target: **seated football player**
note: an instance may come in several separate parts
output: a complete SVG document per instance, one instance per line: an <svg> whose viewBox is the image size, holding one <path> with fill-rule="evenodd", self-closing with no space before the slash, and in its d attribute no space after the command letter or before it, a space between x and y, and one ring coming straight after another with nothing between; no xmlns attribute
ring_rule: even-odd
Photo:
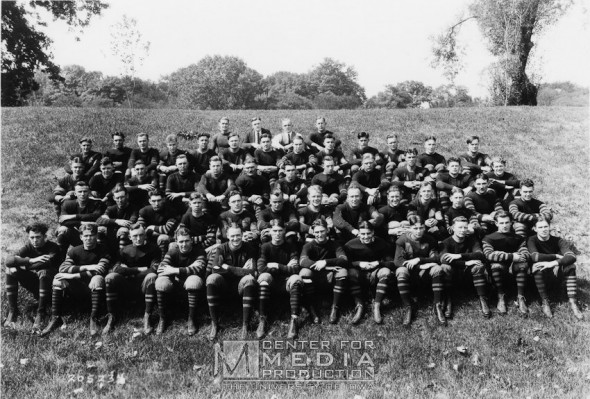
<svg viewBox="0 0 590 399"><path fill-rule="evenodd" d="M433 188L431 183L426 181L421 183L420 189L416 198L409 203L408 208L408 220L410 220L416 216L420 217L426 227L426 231L436 239L441 240L448 236L447 231L444 223L444 219L439 202L436 200Z"/></svg>
<svg viewBox="0 0 590 399"><path fill-rule="evenodd" d="M547 220L551 221L553 216L550 208L543 202L533 197L534 191L534 182L530 179L525 179L521 181L520 188L520 198L512 201L509 207L509 211L512 215L514 222L513 226L515 233L524 237L527 237L534 233L532 228L538 219L542 216Z"/></svg>
<svg viewBox="0 0 590 399"><path fill-rule="evenodd" d="M197 148L189 153L190 167L200 178L208 169L211 158L218 155L223 151L229 147L228 137L223 139L226 143L226 145L219 147L219 153L213 149L209 149L209 141L210 135L207 133L199 133L197 136ZM225 137L223 134L221 137Z"/></svg>
<svg viewBox="0 0 590 399"><path fill-rule="evenodd" d="M497 226L497 231L487 235L483 238L482 243L484 253L487 259L491 264L492 277L497 291L498 299L497 309L500 314L507 314L505 297L506 273L510 273L515 276L518 294L517 299L519 312L523 315L528 315L528 308L524 294L525 294L528 270L528 263L530 256L525 238L516 234L511 231L512 223L512 217L510 213L503 211L499 211L493 216Z"/></svg>
<svg viewBox="0 0 590 399"><path fill-rule="evenodd" d="M394 186L387 191L387 204L378 210L381 215L383 215L383 220L381 225L377 232L379 236L394 244L401 235L406 232L409 227L408 214L408 205L401 202L402 196L400 189Z"/></svg>
<svg viewBox="0 0 590 399"><path fill-rule="evenodd" d="M239 137L237 133L230 133L228 140L228 148L222 150L220 154L220 158L222 161L224 172L234 180L238 177L243 169L245 160L248 153L245 149L240 148ZM252 151L252 157L254 152Z"/></svg>
<svg viewBox="0 0 590 399"><path fill-rule="evenodd" d="M81 245L69 249L64 261L59 268L59 272L54 276L52 287L52 315L48 324L39 336L46 336L62 324L62 313L63 301L65 297L73 299L84 299L91 296L90 331L91 336L97 335L99 329L98 318L100 307L104 299L105 281L104 277L113 263L108 250L104 245L98 243L98 229L96 223L88 223L80 226L79 230Z"/></svg>
<svg viewBox="0 0 590 399"><path fill-rule="evenodd" d="M61 214L58 220L60 225L56 232L56 240L65 255L70 245L76 246L80 244L80 234L78 230L82 222L95 222L102 214L104 210L104 204L99 200L91 199L89 187L84 181L78 181L75 186L75 193L76 199L63 201Z"/></svg>
<svg viewBox="0 0 590 399"><path fill-rule="evenodd" d="M317 162L315 166L318 172L322 170L323 161L326 156L332 157L334 161L334 170L346 178L344 179L350 181L351 177L350 170L351 165L350 164L341 150L336 148L336 144L337 142L333 134L325 134L323 144L323 149L316 154Z"/></svg>
<svg viewBox="0 0 590 399"><path fill-rule="evenodd" d="M248 334L248 324L253 306L256 300L256 293L258 289L256 278L257 247L242 240L242 231L240 226L232 224L227 233L228 241L222 244L217 248L213 263L213 270L206 280L207 301L211 318L211 330L208 338L213 341L217 336L219 325L219 316L222 298L239 295L242 300L242 324L241 339L246 339Z"/></svg>
<svg viewBox="0 0 590 399"><path fill-rule="evenodd" d="M261 243L268 242L271 238L272 226L271 224L272 220L280 220L283 225L285 236L285 240L290 244L296 245L298 241L299 224L298 217L294 209L287 203L285 203L282 193L278 190L276 190L271 193L269 207L261 211L258 218L258 229L260 232Z"/></svg>
<svg viewBox="0 0 590 399"><path fill-rule="evenodd" d="M492 171L485 174L489 177L489 188L493 189L502 203L504 210L508 210L509 205L514 199L520 185L520 180L510 173L505 171L505 165L506 163L504 159L500 157L493 157L491 163Z"/></svg>
<svg viewBox="0 0 590 399"><path fill-rule="evenodd" d="M110 158L112 161L115 169L115 173L122 173L123 175L127 175L131 173L128 169L129 159L131 155L132 149L129 147L125 146L125 134L121 132L115 132L111 134L113 143L113 147L107 150L104 156Z"/></svg>
<svg viewBox="0 0 590 399"><path fill-rule="evenodd" d="M322 204L327 205L333 208L346 198L347 185L343 177L334 170L335 164L334 159L330 156L324 156L322 165L323 167L323 172L315 175L314 176L311 181L311 185L317 185L321 187L323 193Z"/></svg>
<svg viewBox="0 0 590 399"><path fill-rule="evenodd" d="M425 178L435 181L438 173L445 170L446 161L445 157L440 154L436 152L436 139L434 136L430 136L425 139L424 146L425 152L419 155L417 159L417 164L418 166L427 170L428 175L425 175Z"/></svg>
<svg viewBox="0 0 590 399"><path fill-rule="evenodd" d="M129 244L129 228L138 221L139 213L139 208L130 202L128 192L122 184L117 184L112 192L113 198L115 205L109 206L101 216L96 220L100 230L101 226L106 227L106 242L108 247L112 250L116 248L115 255L120 248Z"/></svg>
<svg viewBox="0 0 590 399"><path fill-rule="evenodd" d="M149 204L149 193L158 187L158 181L156 177L147 173L147 168L145 164L141 159L135 162L133 169L133 176L128 179L125 183L125 187L129 193L129 201L140 208Z"/></svg>
<svg viewBox="0 0 590 399"><path fill-rule="evenodd" d="M382 195L391 185L389 181L383 175L381 170L376 168L375 158L369 153L365 153L362 157L362 163L357 172L353 175L352 180L361 190L368 205L377 205L381 200Z"/></svg>
<svg viewBox="0 0 590 399"><path fill-rule="evenodd" d="M199 244L209 253L210 249L209 248L215 244L217 225L216 217L208 213L203 212L206 202L202 194L198 193L192 193L189 198L190 212L185 213L182 217L180 223L179 228L184 228L188 231L193 243L195 244Z"/></svg>
<svg viewBox="0 0 590 399"><path fill-rule="evenodd" d="M381 153L381 157L385 166L385 175L390 181L394 171L397 167L401 167L401 163L405 160L405 151L398 148L398 136L395 134L389 134L386 139L387 145L387 149Z"/></svg>
<svg viewBox="0 0 590 399"><path fill-rule="evenodd" d="M360 234L359 225L361 221L369 221L374 227L379 228L384 217L378 212L374 206L363 203L361 189L354 184L350 185L347 191L347 197L345 202L337 206L333 214L334 225L341 242L345 243L350 240L357 237Z"/></svg>
<svg viewBox="0 0 590 399"><path fill-rule="evenodd" d="M330 324L337 324L339 316L339 311L348 276L348 259L343 247L336 241L330 238L330 229L325 219L315 219L310 228L310 231L314 238L303 246L301 253L300 262L301 269L299 273L303 281L303 299L309 311L313 323L318 325L319 319L316 306L318 302L317 291L322 291L331 285L333 294L331 310L329 320Z"/></svg>
<svg viewBox="0 0 590 399"><path fill-rule="evenodd" d="M254 158L248 156L245 162L243 173L236 179L235 184L238 189L241 193L246 206L248 210L252 210L257 216L268 202L270 193L270 187L266 179L257 173L257 164Z"/></svg>
<svg viewBox="0 0 590 399"><path fill-rule="evenodd" d="M304 241L312 241L315 237L312 228L314 222L319 219L325 220L328 228L328 235L333 238L335 234L331 207L322 204L322 199L323 195L321 186L313 185L308 188L308 197L307 206L298 209L300 232Z"/></svg>
<svg viewBox="0 0 590 399"><path fill-rule="evenodd" d="M474 177L481 173L487 173L492 171L491 162L491 158L486 154L479 152L480 138L474 135L469 137L466 141L468 148L467 152L462 154L459 156L463 169L462 173L470 175Z"/></svg>
<svg viewBox="0 0 590 399"><path fill-rule="evenodd" d="M52 281L63 259L59 245L47 239L47 226L42 223L33 223L25 228L29 241L14 254L7 257L5 263L6 298L8 305L8 314L4 323L4 327L13 327L19 314L18 307L18 289L19 285L31 292L38 301L37 311L33 326L33 331L39 331L46 315L46 309L51 302L52 288Z"/></svg>
<svg viewBox="0 0 590 399"><path fill-rule="evenodd" d="M201 178L198 187L198 191L206 197L206 209L209 214L214 217L219 216L221 212L228 209L227 200L229 193L236 188L235 187L232 178L223 171L222 162L220 158L215 156L210 159L209 169Z"/></svg>
<svg viewBox="0 0 590 399"><path fill-rule="evenodd" d="M298 176L295 165L287 159L283 164L284 177L280 178L275 184L271 191L277 189L281 191L285 200L296 210L300 204L304 204L307 190L307 186L304 180Z"/></svg>
<svg viewBox="0 0 590 399"><path fill-rule="evenodd" d="M180 227L175 234L176 247L172 246L159 265L157 278L155 282L160 319L157 327L156 334L161 334L170 321L170 312L169 297L172 292L181 290L186 291L188 302L187 333L191 336L197 332L196 320L197 306L198 299L203 293L205 287L206 255L202 245L194 242L190 231L184 227Z"/></svg>
<svg viewBox="0 0 590 399"><path fill-rule="evenodd" d="M417 165L417 149L408 149L405 154L405 163L397 168L392 173L392 185L398 187L402 190L403 198L405 202L412 200L417 193L425 176L428 172Z"/></svg>
<svg viewBox="0 0 590 399"><path fill-rule="evenodd" d="M446 294L445 309L445 316L447 319L452 318L453 312L452 306L453 278L455 276L462 280L466 275L470 275L479 298L482 313L485 318L489 318L491 314L487 301L487 292L486 259L484 255L478 238L473 235L468 235L469 224L469 220L462 216L457 216L452 221L452 236L443 241L440 259L442 267L445 272L445 290Z"/></svg>
<svg viewBox="0 0 590 399"><path fill-rule="evenodd" d="M471 209L466 208L464 205L464 195L462 189L455 187L453 190L450 198L451 202L451 207L445 212L444 217L445 223L449 235L453 235L452 221L458 217L465 217L468 221L468 228L466 234L468 236L475 234L477 238L481 239L485 234L478 220L476 213Z"/></svg>
<svg viewBox="0 0 590 399"><path fill-rule="evenodd" d="M79 141L81 152L73 155L69 160L76 158L80 159L84 166L84 180L89 181L92 176L99 172L100 162L102 155L98 152L92 150L92 145L93 143L91 139L86 136ZM71 163L67 163L64 168L67 173L70 174L72 173L71 167Z"/></svg>
<svg viewBox="0 0 590 399"><path fill-rule="evenodd" d="M161 190L156 189L149 193L149 205L140 209L139 214L138 223L145 229L148 240L156 243L159 247L162 253L166 253L170 242L170 237L179 221L176 211L166 202L166 198L164 194Z"/></svg>
<svg viewBox="0 0 590 399"><path fill-rule="evenodd" d="M556 278L565 280L566 291L573 314L579 320L583 320L583 315L579 308L576 300L577 294L576 257L571 249L571 245L565 240L559 237L552 236L550 233L550 220L541 215L536 221L533 227L536 234L528 238L527 245L527 249L531 255L533 276L542 301L542 309L544 314L549 318L553 317L547 292L546 283Z"/></svg>
<svg viewBox="0 0 590 399"><path fill-rule="evenodd" d="M133 149L129 158L128 167L131 171L133 169L139 159L143 162L146 168L146 174L153 177L157 177L156 169L159 163L159 151L155 148L149 147L149 135L146 133L139 133L137 136L138 149Z"/></svg>
<svg viewBox="0 0 590 399"><path fill-rule="evenodd" d="M252 129L244 136L242 141L241 146L246 152L253 156L256 149L260 148L260 141L262 134L271 134L270 130L263 128L262 126L261 117L253 117L251 120Z"/></svg>
<svg viewBox="0 0 590 399"><path fill-rule="evenodd" d="M79 181L83 181L88 182L84 174L84 165L81 159L76 157L70 161L70 165L72 172L71 174L67 174L63 177L58 179L58 182L52 193L48 201L53 204L58 218L61 214L61 209L62 205L65 200L71 200L75 199L75 184Z"/></svg>
<svg viewBox="0 0 590 399"><path fill-rule="evenodd" d="M91 196L95 199L102 201L107 206L114 205L112 193L113 188L118 184L122 184L124 180L124 175L120 173L114 173L114 167L111 159L106 157L101 159L100 164L100 173L99 173L90 178L89 187L91 192Z"/></svg>
<svg viewBox="0 0 590 399"><path fill-rule="evenodd" d="M283 156L279 163L280 167L280 175L284 175L284 166L286 162L289 162L295 166L298 176L304 180L310 181L314 174L317 163L317 159L315 155L305 148L304 139L300 136L296 136L293 140L293 150Z"/></svg>
<svg viewBox="0 0 590 399"><path fill-rule="evenodd" d="M162 253L156 244L147 240L145 229L140 224L136 224L130 228L130 244L122 248L111 272L107 274L105 281L106 289L107 323L103 329L103 334L108 334L113 328L119 315L121 306L119 297L123 296L126 302L133 298L138 297L140 293L144 296L145 304L144 317L143 322L145 335L153 331L149 318L153 310L156 297L155 283L157 271L162 258Z"/></svg>
<svg viewBox="0 0 590 399"><path fill-rule="evenodd" d="M443 299L445 274L449 271L442 268L439 262L439 255L437 242L432 236L426 233L426 227L421 217L417 216L410 219L410 230L396 241L395 259L397 284L404 310L403 326L409 326L412 320L412 307L411 292L417 290L419 285L425 286L430 285L433 293L434 312L440 324L446 324L446 319L443 307Z"/></svg>
<svg viewBox="0 0 590 399"><path fill-rule="evenodd" d="M438 190L438 194L441 207L443 214L450 206L450 199L451 191L456 187L462 189L465 195L473 190L472 184L473 180L471 175L461 173L461 163L460 158L450 157L447 162L448 173L442 173L437 176L436 181L436 189Z"/></svg>
<svg viewBox="0 0 590 399"><path fill-rule="evenodd" d="M299 251L296 243L290 243L285 240L285 226L281 219L274 219L269 222L271 240L262 244L257 263L259 294L259 323L256 334L258 339L263 338L266 333L269 309L272 299L285 293L289 293L291 316L287 338L292 339L298 336L298 320L300 313L301 292L303 283L302 279L299 275Z"/></svg>
<svg viewBox="0 0 590 399"><path fill-rule="evenodd" d="M228 196L229 210L222 213L219 217L219 226L221 237L221 241L224 242L228 240L229 228L233 225L239 226L242 231L241 235L241 239L246 242L250 242L254 245L258 245L260 234L257 225L257 219L252 213L245 209L243 200L241 194L237 191L232 191Z"/></svg>
<svg viewBox="0 0 590 399"><path fill-rule="evenodd" d="M316 120L316 131L309 134L305 143L310 149L314 153L325 150L324 141L326 135L331 135L335 137L334 133L326 129L327 122L325 117L320 116ZM341 141L336 139L335 142L335 148L340 149L341 145Z"/></svg>
<svg viewBox="0 0 590 399"><path fill-rule="evenodd" d="M467 194L464 199L464 203L465 207L475 212L478 220L485 234L489 234L497 229L494 222L495 218L495 214L503 210L501 203L494 191L489 189L489 178L484 174L480 174L475 177L475 191L472 191Z"/></svg>
<svg viewBox="0 0 590 399"><path fill-rule="evenodd" d="M200 178L196 173L190 170L188 157L183 154L176 156L176 165L177 171L173 173L167 178L165 194L169 204L173 207L178 215L182 215L187 211L189 198L190 194L197 190Z"/></svg>
<svg viewBox="0 0 590 399"><path fill-rule="evenodd" d="M167 178L173 173L177 171L176 160L179 155L186 155L186 151L178 149L178 139L176 134L171 134L166 137L165 142L167 148L159 152L159 163L156 169L159 177L159 188L165 191Z"/></svg>
<svg viewBox="0 0 590 399"><path fill-rule="evenodd" d="M381 169L381 165L382 161L381 156L378 149L369 145L369 141L370 137L369 133L364 132L360 132L357 134L358 142L358 146L351 151L350 163L351 165L351 175L353 175L358 171L361 166L364 154L369 153L373 155L375 159L377 169Z"/></svg>
<svg viewBox="0 0 590 399"><path fill-rule="evenodd" d="M279 167L278 167L283 155L281 151L273 149L271 142L271 136L267 134L262 136L261 141L261 147L254 152L254 157L258 166L258 173L265 178L267 185L273 185L278 178L278 173Z"/></svg>
<svg viewBox="0 0 590 399"><path fill-rule="evenodd" d="M230 121L228 117L223 117L219 119L218 126L218 132L213 136L212 141L212 149L216 154L220 154L222 150L228 148L228 138L230 133ZM208 162L207 159L207 162L204 166L206 170ZM207 133L207 139L209 136Z"/></svg>
<svg viewBox="0 0 590 399"><path fill-rule="evenodd" d="M350 290L355 302L355 313L350 323L357 324L361 321L364 309L363 286L369 285L371 291L375 288L375 294L373 302L373 313L374 323L382 324L381 304L389 288L395 267L394 262L394 252L392 246L383 239L375 235L373 224L367 221L361 221L358 226L358 237L347 242L344 246L350 265L349 272Z"/></svg>

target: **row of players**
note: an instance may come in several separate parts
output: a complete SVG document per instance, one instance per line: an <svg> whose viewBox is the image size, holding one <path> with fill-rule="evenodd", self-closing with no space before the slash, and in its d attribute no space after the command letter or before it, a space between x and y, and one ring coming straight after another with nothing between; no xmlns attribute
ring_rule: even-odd
<svg viewBox="0 0 590 399"><path fill-rule="evenodd" d="M145 299L144 329L151 333L150 316L157 298L160 316L157 332L162 334L168 322L167 298L171 291L182 288L187 292L189 305L188 330L191 335L196 331L195 312L199 293L206 289L212 324L210 338L216 338L221 298L237 293L243 298L243 336L247 336L247 323L257 295L260 315L257 337L263 337L266 331L270 298L280 291L289 291L291 310L290 338L297 336L301 299L306 303L313 321L319 322L314 306L316 289L333 284L333 300L330 322L337 323L341 298L347 287L356 303L352 323L360 323L365 309L365 297L373 292L373 317L376 323L382 323L381 302L395 279L405 311L403 323L409 325L412 318L411 294L417 282L428 283L433 290L435 315L443 325L452 315L452 277L464 274L471 275L485 318L491 315L487 302L487 276L491 275L497 294L498 313L506 313L504 294L507 271L516 277L519 312L528 313L524 294L528 274L532 272L543 303L543 313L552 317L545 286L546 279L559 274L565 275L568 296L575 317L583 318L576 301L575 257L567 242L549 234L551 213L525 213L535 233L529 237L512 232L512 214L500 208L490 214L453 217L449 231L452 235L439 242L430 234L441 218L424 216L401 202L402 194L398 187L390 187L387 197L388 205L378 210L362 201L362 190L354 183L347 190L345 203L337 205L332 218L328 207L322 208L322 188L314 185L308 189L308 204L299 210L300 222L293 214L283 193L278 189L271 194L269 209L260 210L258 224L251 213L243 209L243 194L237 191L228 194L230 209L220 215L221 243L215 243L216 222L213 216L205 211L206 197L196 192L189 195L190 211L183 215L179 227L174 233L175 243L169 245L168 234L175 230L174 212L166 211L166 198L160 190L150 191L149 204L138 212L137 219L113 219L107 212L96 219L106 230L100 238L98 224L82 221L76 229L63 223L90 214L67 214L71 200L64 204L58 236L79 234L81 244L69 249L62 264L64 246L46 241L46 227L28 227L30 243L7 261L7 291L11 323L15 319L18 282L38 293L40 301L35 327L40 330L48 295L52 290L52 318L42 334L47 335L61 323L61 305L65 294L88 294L92 297L91 335L98 333L97 315L106 290L108 321L102 332L108 334L115 322L120 294L142 291ZM128 191L120 184L113 192L116 204L109 209L125 213L130 209ZM72 200L81 210L90 201L87 183L78 182L75 188L77 200ZM437 201L432 196L432 185L426 182L421 185L417 203L426 205ZM132 243L114 252L111 239L113 232L120 239L127 231ZM453 210L461 209L463 193L459 188L453 194ZM297 233L302 231L311 236L301 248ZM383 220L400 211L405 213L404 220ZM522 185L523 199L531 187ZM479 175L475 182L486 181L485 175ZM492 216L493 224L482 216ZM481 232L486 233L480 244Z"/></svg>

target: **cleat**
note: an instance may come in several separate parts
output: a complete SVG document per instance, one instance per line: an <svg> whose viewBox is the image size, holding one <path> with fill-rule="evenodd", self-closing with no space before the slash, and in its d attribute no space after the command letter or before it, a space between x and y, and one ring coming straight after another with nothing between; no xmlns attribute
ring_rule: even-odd
<svg viewBox="0 0 590 399"><path fill-rule="evenodd" d="M453 315L453 306L451 298L447 298L445 302L445 304L444 311L445 309L444 315L446 319L452 319Z"/></svg>
<svg viewBox="0 0 590 399"><path fill-rule="evenodd" d="M373 317L376 324L382 324L383 322L383 320L380 309L380 303L375 302L373 305Z"/></svg>
<svg viewBox="0 0 590 399"><path fill-rule="evenodd" d="M498 294L498 298L497 309L500 314L506 314L507 312L506 305L504 297L504 294Z"/></svg>
<svg viewBox="0 0 590 399"><path fill-rule="evenodd" d="M491 312L488 305L487 300L487 298L483 296L479 296L481 308L482 313L485 318L490 318L491 316Z"/></svg>
<svg viewBox="0 0 590 399"><path fill-rule="evenodd" d="M158 335L162 335L164 332L166 328L166 320L162 317L160 317L158 324L156 328L155 334Z"/></svg>
<svg viewBox="0 0 590 399"><path fill-rule="evenodd" d="M107 322L105 326L102 331L102 334L107 335L105 334L109 334L112 330L115 324L115 319L114 314L110 313L108 313L107 316Z"/></svg>
<svg viewBox="0 0 590 399"><path fill-rule="evenodd" d="M195 334L197 330L196 324L194 320L194 317L189 317L187 320L187 334L190 336L196 335Z"/></svg>
<svg viewBox="0 0 590 399"><path fill-rule="evenodd" d="M543 299L542 302L542 311L544 315L548 318L552 318L553 316L550 305L548 299Z"/></svg>
<svg viewBox="0 0 590 399"><path fill-rule="evenodd" d="M519 312L524 316L528 315L528 306L527 306L525 297L521 295L518 295L517 301Z"/></svg>
<svg viewBox="0 0 590 399"><path fill-rule="evenodd" d="M351 324L355 325L359 324L362 318L364 311L364 307L361 303L357 304L355 308L354 315L351 321Z"/></svg>
<svg viewBox="0 0 590 399"><path fill-rule="evenodd" d="M217 337L218 329L218 325L217 321L213 321L212 319L210 334L209 332L208 338L210 341L214 341Z"/></svg>
<svg viewBox="0 0 590 399"><path fill-rule="evenodd" d="M287 339L293 339L297 337L298 333L298 317L296 316L291 316L291 319L288 332Z"/></svg>
<svg viewBox="0 0 590 399"><path fill-rule="evenodd" d="M338 321L338 307L336 306L332 306L329 320L330 324L336 324Z"/></svg>
<svg viewBox="0 0 590 399"><path fill-rule="evenodd" d="M434 312L437 318L439 323L442 325L446 325L447 323L443 310L443 304L441 303L436 303L434 306Z"/></svg>
<svg viewBox="0 0 590 399"><path fill-rule="evenodd" d="M46 327L40 334L41 337L44 337L48 335L54 330L58 328L63 322L62 318L59 316L52 316L49 323Z"/></svg>
<svg viewBox="0 0 590 399"><path fill-rule="evenodd" d="M33 331L40 331L43 323L43 320L45 316L45 314L41 312L38 312L35 317L33 327L32 326Z"/></svg>
<svg viewBox="0 0 590 399"><path fill-rule="evenodd" d="M408 326L411 324L412 318L412 310L411 306L407 306L405 309L404 316L403 320L402 325L407 327Z"/></svg>
<svg viewBox="0 0 590 399"><path fill-rule="evenodd" d="M248 328L247 324L243 324L241 332L241 340L246 340L248 336ZM258 331L257 332L258 334Z"/></svg>
<svg viewBox="0 0 590 399"><path fill-rule="evenodd" d="M91 316L90 319L90 327L89 325L90 332L90 336L93 337L97 335L98 334L99 326L97 321L96 318Z"/></svg>
<svg viewBox="0 0 590 399"><path fill-rule="evenodd" d="M265 316L260 316L260 318L258 326L256 332L257 339L261 339L265 336L266 332L267 317Z"/></svg>
<svg viewBox="0 0 590 399"><path fill-rule="evenodd" d="M144 330L144 334L146 334L147 335L152 333L153 332L153 328L150 324L150 319L149 321L150 316L147 312L146 314L145 312L143 320Z"/></svg>
<svg viewBox="0 0 590 399"><path fill-rule="evenodd" d="M311 321L314 324L320 324L320 320L316 310L314 306L310 306L308 310Z"/></svg>
<svg viewBox="0 0 590 399"><path fill-rule="evenodd" d="M14 328L17 318L18 313L15 311L9 311L9 312L3 324L4 327L7 327Z"/></svg>
<svg viewBox="0 0 590 399"><path fill-rule="evenodd" d="M583 320L583 315L577 304L576 300L574 298L570 298L569 300L572 311L577 320Z"/></svg>

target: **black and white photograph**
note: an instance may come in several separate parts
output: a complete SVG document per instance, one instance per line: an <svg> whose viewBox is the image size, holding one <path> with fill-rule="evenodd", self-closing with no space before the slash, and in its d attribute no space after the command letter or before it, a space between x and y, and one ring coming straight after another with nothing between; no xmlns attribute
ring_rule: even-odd
<svg viewBox="0 0 590 399"><path fill-rule="evenodd" d="M0 395L15 399L48 398L437 399L590 399L590 45L590 4L583 0L297 0L87 0L41 1L0 1L2 46L0 152Z"/></svg>

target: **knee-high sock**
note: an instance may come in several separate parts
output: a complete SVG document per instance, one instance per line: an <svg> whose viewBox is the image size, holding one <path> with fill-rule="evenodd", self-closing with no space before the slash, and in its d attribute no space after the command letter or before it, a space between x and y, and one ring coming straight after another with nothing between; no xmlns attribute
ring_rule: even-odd
<svg viewBox="0 0 590 399"><path fill-rule="evenodd" d="M378 282L376 289L375 298L375 302L377 303L381 303L386 293L388 287L387 280L385 279L380 279Z"/></svg>
<svg viewBox="0 0 590 399"><path fill-rule="evenodd" d="M543 272L538 272L533 274L535 275L534 276L535 284L538 290L540 297L544 300L548 298Z"/></svg>
<svg viewBox="0 0 590 399"><path fill-rule="evenodd" d="M492 275L498 294L504 294L503 277L503 271L499 269L492 269Z"/></svg>
<svg viewBox="0 0 590 399"><path fill-rule="evenodd" d="M303 289L303 300L305 304L305 306L313 306L317 303L316 292L315 286L313 282L305 283L304 281L302 291Z"/></svg>
<svg viewBox="0 0 590 399"><path fill-rule="evenodd" d="M52 289L52 278L46 277L42 277L39 281L39 295L38 312L45 312L48 305L49 301L51 301Z"/></svg>
<svg viewBox="0 0 590 399"><path fill-rule="evenodd" d="M167 315L167 293L163 291L157 291L157 304L160 318L162 319L166 319ZM146 307L147 309L147 305L146 303Z"/></svg>
<svg viewBox="0 0 590 399"><path fill-rule="evenodd" d="M342 280L336 280L333 289L333 303L332 301L333 306L338 307L340 306L342 296L344 292L345 288L345 280L340 279Z"/></svg>
<svg viewBox="0 0 590 399"><path fill-rule="evenodd" d="M118 293L116 290L112 290L107 287L106 294L106 301L107 313L109 313L114 314L117 310L118 297Z"/></svg>
<svg viewBox="0 0 590 399"><path fill-rule="evenodd" d="M481 296L486 296L486 282L485 275L481 274L482 275L478 274L473 276L473 283L476 290L478 296L483 297Z"/></svg>
<svg viewBox="0 0 590 399"><path fill-rule="evenodd" d="M243 291L242 305L243 311L243 324L247 324L249 320L251 312L252 307L254 302L255 286L246 286Z"/></svg>
<svg viewBox="0 0 590 399"><path fill-rule="evenodd" d="M576 275L567 275L565 278L566 286L566 290L568 298L573 299L575 299L577 294L577 279Z"/></svg>
<svg viewBox="0 0 590 399"><path fill-rule="evenodd" d="M102 301L104 294L104 290L100 289L97 289L92 291L91 295L92 301L91 318L96 318L98 315Z"/></svg>
<svg viewBox="0 0 590 399"><path fill-rule="evenodd" d="M271 289L270 285L265 284L261 284L259 288L259 310L260 316L266 317L268 314L268 308L271 298ZM245 303L245 297L244 300Z"/></svg>
<svg viewBox="0 0 590 399"><path fill-rule="evenodd" d="M145 313L150 315L153 311L154 307L154 302L156 298L156 294L155 285L152 284L147 287L146 290L144 297L145 301Z"/></svg>
<svg viewBox="0 0 590 399"><path fill-rule="evenodd" d="M17 312L18 290L18 281L16 277L10 274L6 274L6 289L7 299L9 311L13 312Z"/></svg>
<svg viewBox="0 0 590 399"><path fill-rule="evenodd" d="M410 280L404 277L400 277L399 276L397 286L398 284L398 288L402 302L404 306L410 306L411 304L410 289Z"/></svg>
<svg viewBox="0 0 590 399"><path fill-rule="evenodd" d="M432 281L433 299L434 303L441 303L442 301L443 285L442 276L435 276L437 277L432 277Z"/></svg>
<svg viewBox="0 0 590 399"><path fill-rule="evenodd" d="M214 285L211 284L206 286L207 295L207 299L209 310L210 315L213 322L217 322L218 320L220 301L220 297L218 292L218 288Z"/></svg>
<svg viewBox="0 0 590 399"><path fill-rule="evenodd" d="M356 304L362 304L363 301L362 296L362 292L361 287L359 282L355 281L351 281L350 283L350 287L351 293L354 299Z"/></svg>
<svg viewBox="0 0 590 399"><path fill-rule="evenodd" d="M58 289L54 287L52 293L52 316L61 316L62 314L63 293L63 289Z"/></svg>
<svg viewBox="0 0 590 399"><path fill-rule="evenodd" d="M188 303L188 307L189 313L188 315L190 319L194 318L196 311L198 294L196 290L187 290Z"/></svg>
<svg viewBox="0 0 590 399"><path fill-rule="evenodd" d="M527 276L525 271L519 271L516 273L516 277L517 289L518 295L524 296L525 293L526 283Z"/></svg>
<svg viewBox="0 0 590 399"><path fill-rule="evenodd" d="M300 307L301 287L298 285L295 286L290 289L290 303L291 315L294 316L298 316L300 313Z"/></svg>

